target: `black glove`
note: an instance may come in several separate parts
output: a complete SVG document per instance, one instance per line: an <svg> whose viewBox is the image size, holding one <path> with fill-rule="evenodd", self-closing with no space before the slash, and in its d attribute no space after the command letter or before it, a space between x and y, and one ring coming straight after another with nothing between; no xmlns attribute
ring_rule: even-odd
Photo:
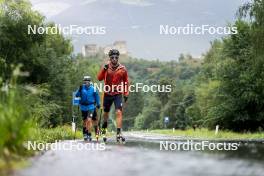
<svg viewBox="0 0 264 176"><path fill-rule="evenodd" d="M106 64L104 66L104 70L107 70L109 66L110 65Z"/></svg>
<svg viewBox="0 0 264 176"><path fill-rule="evenodd" d="M100 109L100 105L97 105L96 108L99 109Z"/></svg>
<svg viewBox="0 0 264 176"><path fill-rule="evenodd" d="M128 96L124 96L124 102L126 103L128 99Z"/></svg>

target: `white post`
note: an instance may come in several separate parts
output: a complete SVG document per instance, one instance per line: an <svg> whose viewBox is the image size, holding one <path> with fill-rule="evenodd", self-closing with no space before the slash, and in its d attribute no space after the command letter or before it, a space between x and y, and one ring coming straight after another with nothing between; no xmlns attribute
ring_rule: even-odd
<svg viewBox="0 0 264 176"><path fill-rule="evenodd" d="M219 130L219 125L216 125L215 131L215 135L217 135Z"/></svg>
<svg viewBox="0 0 264 176"><path fill-rule="evenodd" d="M76 129L76 125L75 122L72 122L72 130L74 133Z"/></svg>
<svg viewBox="0 0 264 176"><path fill-rule="evenodd" d="M173 134L175 132L175 128L173 128Z"/></svg>

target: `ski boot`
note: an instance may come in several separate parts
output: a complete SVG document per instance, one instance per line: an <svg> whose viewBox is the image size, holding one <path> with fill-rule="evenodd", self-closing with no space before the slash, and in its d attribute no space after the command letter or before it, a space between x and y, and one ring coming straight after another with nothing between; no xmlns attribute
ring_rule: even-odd
<svg viewBox="0 0 264 176"><path fill-rule="evenodd" d="M91 134L89 134L87 135L87 139L90 143L92 141L92 137Z"/></svg>
<svg viewBox="0 0 264 176"><path fill-rule="evenodd" d="M125 144L125 139L121 134L117 134L116 139L117 143L124 144Z"/></svg>
<svg viewBox="0 0 264 176"><path fill-rule="evenodd" d="M83 134L84 141L87 141L88 139L88 135L87 134Z"/></svg>

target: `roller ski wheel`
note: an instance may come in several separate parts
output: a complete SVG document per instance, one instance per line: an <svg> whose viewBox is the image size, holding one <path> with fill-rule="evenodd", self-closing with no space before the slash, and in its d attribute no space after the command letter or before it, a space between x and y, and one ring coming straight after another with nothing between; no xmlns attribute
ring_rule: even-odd
<svg viewBox="0 0 264 176"><path fill-rule="evenodd" d="M99 140L99 134L100 134L98 129L95 135L95 136L97 143Z"/></svg>
<svg viewBox="0 0 264 176"><path fill-rule="evenodd" d="M126 143L124 142L126 142L124 137L123 136L119 134L120 135L117 135L116 139L117 143L124 144Z"/></svg>
<svg viewBox="0 0 264 176"><path fill-rule="evenodd" d="M97 142L99 141L99 135L97 133L95 137Z"/></svg>

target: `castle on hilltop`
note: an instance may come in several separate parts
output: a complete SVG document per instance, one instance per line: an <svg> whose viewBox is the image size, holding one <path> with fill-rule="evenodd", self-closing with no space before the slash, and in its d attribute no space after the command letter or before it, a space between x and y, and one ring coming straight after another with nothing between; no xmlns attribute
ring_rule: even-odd
<svg viewBox="0 0 264 176"><path fill-rule="evenodd" d="M127 44L126 41L115 41L113 44L109 45L108 45L104 47L97 46L97 44L87 44L82 47L82 55L87 57L94 56L100 53L105 53L103 54L107 55L110 49L115 49L119 50L120 54L125 56L129 55L128 54Z"/></svg>

